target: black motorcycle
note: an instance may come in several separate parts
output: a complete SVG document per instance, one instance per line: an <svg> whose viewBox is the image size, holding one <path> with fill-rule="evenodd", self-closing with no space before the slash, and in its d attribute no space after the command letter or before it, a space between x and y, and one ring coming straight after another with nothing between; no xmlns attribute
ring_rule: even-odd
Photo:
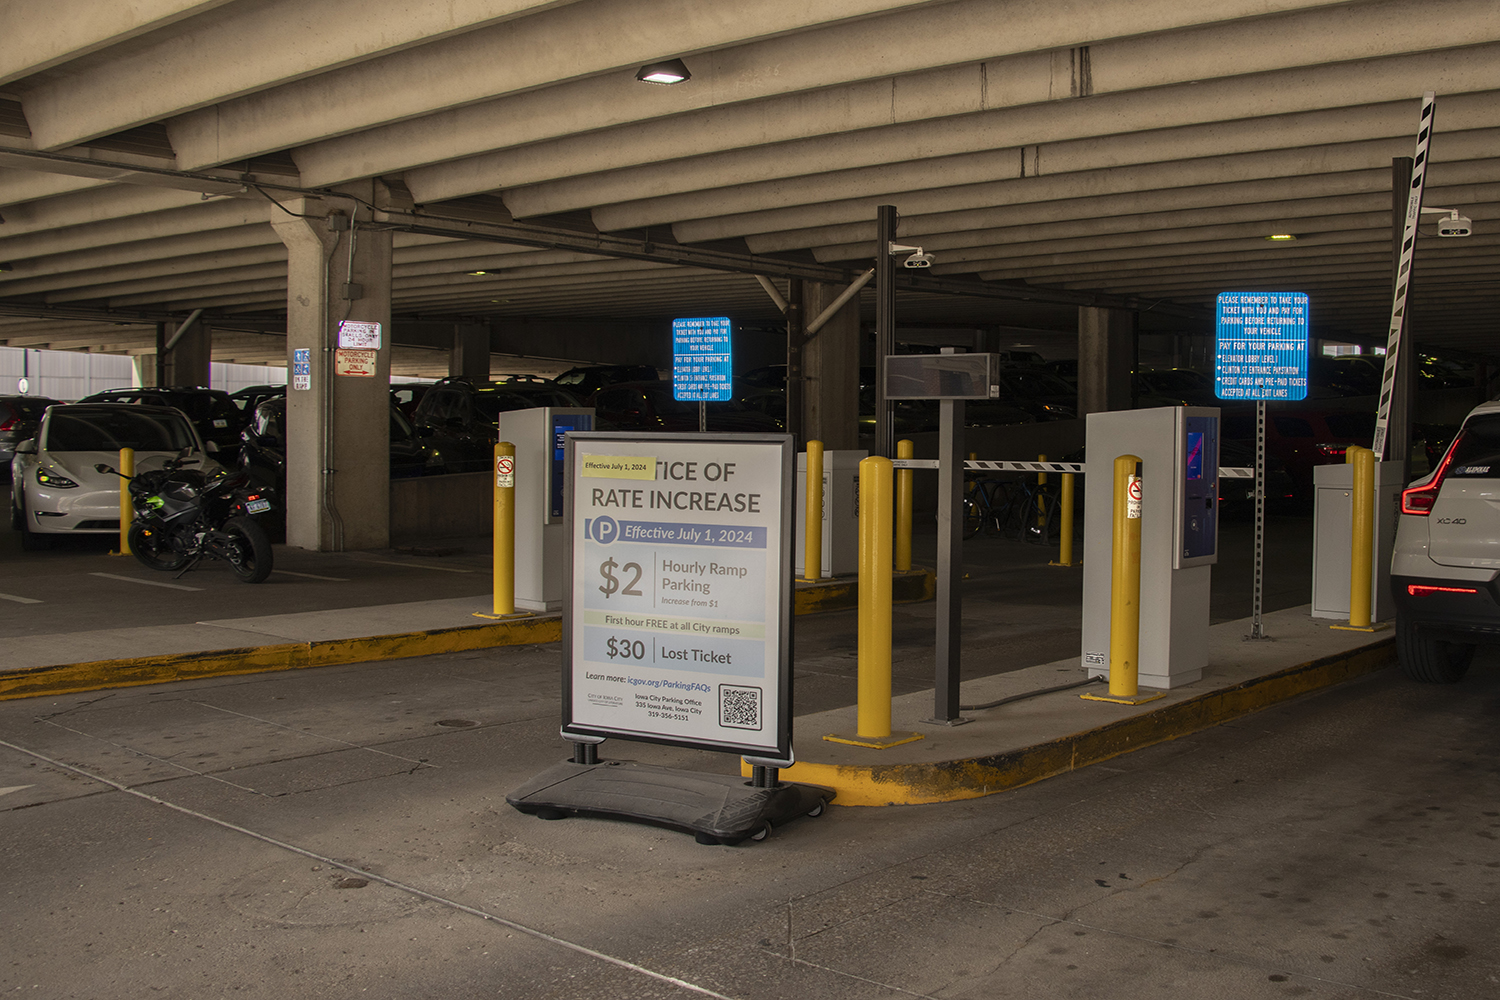
<svg viewBox="0 0 1500 1000"><path fill-rule="evenodd" d="M239 581L258 584L268 578L273 566L273 551L266 532L254 517L272 509L269 490L243 472L206 471L183 467L188 463L186 450L159 469L127 477L105 464L95 465L97 471L126 478L135 516L126 538L135 557L147 567L161 571L186 573L206 556L227 561Z"/></svg>

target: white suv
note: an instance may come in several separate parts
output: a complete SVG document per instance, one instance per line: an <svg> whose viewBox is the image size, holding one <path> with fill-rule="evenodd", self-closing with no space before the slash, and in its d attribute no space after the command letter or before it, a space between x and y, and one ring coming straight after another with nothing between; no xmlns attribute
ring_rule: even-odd
<svg viewBox="0 0 1500 1000"><path fill-rule="evenodd" d="M1478 642L1500 642L1500 500L1500 403L1488 402L1473 409L1434 472L1412 483L1401 495L1401 509L1390 575L1397 610L1396 643L1399 663L1404 673L1418 681L1447 684L1459 680L1467 670Z"/></svg>

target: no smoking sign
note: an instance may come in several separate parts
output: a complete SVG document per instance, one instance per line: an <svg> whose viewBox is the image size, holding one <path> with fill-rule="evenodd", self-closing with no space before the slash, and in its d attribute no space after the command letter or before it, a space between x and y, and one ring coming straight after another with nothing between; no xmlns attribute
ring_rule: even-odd
<svg viewBox="0 0 1500 1000"><path fill-rule="evenodd" d="M496 488L514 488L514 456L498 456L496 460Z"/></svg>

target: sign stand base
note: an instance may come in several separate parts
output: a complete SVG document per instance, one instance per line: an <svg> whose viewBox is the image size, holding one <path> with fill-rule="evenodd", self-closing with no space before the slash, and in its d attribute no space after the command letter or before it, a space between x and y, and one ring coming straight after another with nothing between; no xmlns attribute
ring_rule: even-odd
<svg viewBox="0 0 1500 1000"><path fill-rule="evenodd" d="M730 845L765 839L772 829L800 816L818 816L835 794L832 790L810 785L775 782L761 788L737 775L710 774L627 761L598 761L595 753L591 764L569 760L547 769L508 795L506 801L519 811L549 820L580 816L622 819L694 833L697 843Z"/></svg>

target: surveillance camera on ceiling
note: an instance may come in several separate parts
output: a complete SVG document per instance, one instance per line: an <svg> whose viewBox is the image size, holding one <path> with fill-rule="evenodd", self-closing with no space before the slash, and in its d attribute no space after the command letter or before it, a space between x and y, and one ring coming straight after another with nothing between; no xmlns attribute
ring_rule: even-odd
<svg viewBox="0 0 1500 1000"><path fill-rule="evenodd" d="M1467 237L1472 235L1472 219L1455 214L1438 220L1437 229L1439 237Z"/></svg>
<svg viewBox="0 0 1500 1000"><path fill-rule="evenodd" d="M934 261L934 256L930 254L924 253L919 251L906 259L903 264L907 268L930 268Z"/></svg>

